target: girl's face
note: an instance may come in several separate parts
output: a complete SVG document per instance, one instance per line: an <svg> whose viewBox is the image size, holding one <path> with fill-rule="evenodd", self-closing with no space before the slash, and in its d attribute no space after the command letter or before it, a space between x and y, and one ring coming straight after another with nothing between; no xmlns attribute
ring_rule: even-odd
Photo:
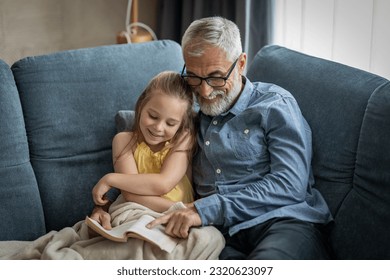
<svg viewBox="0 0 390 280"><path fill-rule="evenodd" d="M160 150L164 147L166 142L173 138L181 125L187 106L186 101L178 99L177 97L169 96L160 92L153 92L151 98L145 105L141 111L139 126L144 140L148 145L152 151L156 152Z"/></svg>

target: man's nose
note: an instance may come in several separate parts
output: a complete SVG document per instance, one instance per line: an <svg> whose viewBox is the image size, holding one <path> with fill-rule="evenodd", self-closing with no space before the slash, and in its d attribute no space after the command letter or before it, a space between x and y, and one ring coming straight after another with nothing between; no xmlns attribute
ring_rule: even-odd
<svg viewBox="0 0 390 280"><path fill-rule="evenodd" d="M208 84L204 79L201 84L201 85L198 86L198 94L202 97L207 98L212 93L214 89L209 85Z"/></svg>

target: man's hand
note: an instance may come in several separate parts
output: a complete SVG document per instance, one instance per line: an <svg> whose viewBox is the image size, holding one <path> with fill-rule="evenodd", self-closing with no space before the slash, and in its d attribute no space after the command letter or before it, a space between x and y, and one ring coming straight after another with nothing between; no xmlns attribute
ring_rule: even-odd
<svg viewBox="0 0 390 280"><path fill-rule="evenodd" d="M185 209L176 210L163 216L158 218L151 222L147 226L148 228L152 228L160 224L166 224L165 232L169 235L174 237L183 238L188 238L190 228L196 226L201 226L202 222L200 217L195 207L191 204Z"/></svg>

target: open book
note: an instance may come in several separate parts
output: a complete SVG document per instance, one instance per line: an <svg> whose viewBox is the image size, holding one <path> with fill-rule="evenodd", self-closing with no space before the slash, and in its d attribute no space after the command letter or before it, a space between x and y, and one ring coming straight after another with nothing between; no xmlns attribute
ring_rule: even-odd
<svg viewBox="0 0 390 280"><path fill-rule="evenodd" d="M86 217L85 221L88 226L96 232L102 236L108 239L118 242L126 242L129 237L141 239L156 245L161 249L170 253L171 253L177 244L179 240L172 237L166 234L162 225L159 225L151 229L147 229L146 225L156 218L146 214L141 216L138 220L127 222L120 225L109 230L104 229L98 222L88 217Z"/></svg>

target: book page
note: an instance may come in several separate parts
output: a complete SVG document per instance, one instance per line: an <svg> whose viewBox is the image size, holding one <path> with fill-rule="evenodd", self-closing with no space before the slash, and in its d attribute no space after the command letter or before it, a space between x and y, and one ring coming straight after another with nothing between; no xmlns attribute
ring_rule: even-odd
<svg viewBox="0 0 390 280"><path fill-rule="evenodd" d="M115 238L120 239L124 239L126 235L127 232L132 229L133 225L138 221L129 221L131 222L127 222L115 227L110 230L107 230L103 228L103 230L107 232L107 233ZM127 241L127 238L126 239Z"/></svg>
<svg viewBox="0 0 390 280"><path fill-rule="evenodd" d="M172 252L179 240L169 236L164 232L164 228L161 224L151 229L146 228L146 225L150 222L156 218L149 215L143 215L137 220L127 222L115 227L110 230L105 229L96 221L86 216L86 221L87 225L101 235L111 240L118 242L126 242L129 236L130 237L141 239L156 245L162 249L168 252Z"/></svg>
<svg viewBox="0 0 390 280"><path fill-rule="evenodd" d="M86 219L87 225L101 235L105 237L114 241L121 242L126 242L127 238L126 234L131 226L137 221L132 221L125 223L122 224L109 230L108 230L104 228L96 221L88 217Z"/></svg>
<svg viewBox="0 0 390 280"><path fill-rule="evenodd" d="M159 225L151 229L146 228L147 224L155 219L155 218L149 215L143 215L132 225L130 231L136 233L152 243L154 243L164 250L168 252L172 252L179 240L172 237L166 234L162 225ZM128 236L133 236L132 234L128 234Z"/></svg>

